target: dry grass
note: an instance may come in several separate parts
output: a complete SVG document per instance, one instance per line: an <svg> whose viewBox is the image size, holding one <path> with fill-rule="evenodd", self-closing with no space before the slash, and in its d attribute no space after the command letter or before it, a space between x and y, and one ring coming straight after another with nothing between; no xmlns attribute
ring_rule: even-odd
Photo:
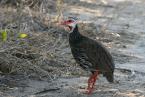
<svg viewBox="0 0 145 97"><path fill-rule="evenodd" d="M3 4L4 8L0 8L1 12L0 13L0 26L1 30L6 29L8 30L8 40L5 42L0 42L1 47L0 48L0 71L4 73L17 74L25 74L29 76L37 76L41 77L50 76L56 77L61 76L78 75L82 74L83 71L79 68L78 67L72 57L68 42L68 33L66 32L56 24L56 15L54 15L50 14L56 12L56 6L55 1L51 0L42 0L40 3L40 0L29 0L26 2L22 2L24 1L19 2L19 0L10 0L8 3L8 0L4 1L2 0L0 4ZM96 32L99 32L95 26L91 23L90 24L82 23L80 25L81 32L87 32L82 34L86 35L93 37L91 38L97 39L96 34ZM24 33L28 34L28 37L23 39L18 38L19 33ZM98 36L103 37L105 37L101 34L98 33ZM103 26L101 29L102 33L103 31ZM30 5L26 3L31 2L33 3L29 3ZM5 6L10 6L9 8ZM76 71L74 74L74 70ZM58 15L60 15L59 12ZM109 36L112 37L112 35Z"/></svg>
<svg viewBox="0 0 145 97"><path fill-rule="evenodd" d="M43 1L37 0L29 0L26 2L21 1L17 0L9 0L11 1L5 0L0 1L0 2L4 7L5 8L1 8L1 13L0 17L1 17L0 21L1 21L0 25L1 30L7 29L8 31L8 40L4 42L0 42L1 47L0 48L0 71L4 73L11 73L15 74L15 73L19 74L21 73L26 74L30 76L41 76L41 77L50 75L52 73L56 73L61 72L61 68L64 68L63 64L64 65L68 65L67 59L70 55L70 51L68 47L67 37L67 33L63 33L54 25L57 25L53 23L54 17L52 17L47 14L50 10L48 7L52 6L47 6L51 3L55 3L55 1L41 0ZM18 38L18 37L20 33L24 33L28 34L28 37L23 39ZM56 10L55 9L51 8L51 12ZM66 53L68 53L68 57L65 57ZM5 7L7 6L11 6L9 8ZM64 50L65 52L61 51ZM14 6L15 8L12 7Z"/></svg>

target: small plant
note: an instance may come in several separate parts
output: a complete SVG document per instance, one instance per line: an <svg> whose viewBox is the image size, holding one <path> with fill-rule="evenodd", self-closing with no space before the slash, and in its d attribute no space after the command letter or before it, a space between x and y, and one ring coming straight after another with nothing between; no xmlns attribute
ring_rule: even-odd
<svg viewBox="0 0 145 97"><path fill-rule="evenodd" d="M8 34L7 36L8 31L5 29L6 30L1 30L0 33L1 31L2 40L3 42L8 40L7 39Z"/></svg>
<svg viewBox="0 0 145 97"><path fill-rule="evenodd" d="M0 30L1 38L2 41L4 42L8 40L9 35L8 34L10 31L6 29L4 30ZM22 39L28 37L28 34L22 33L18 33L17 38ZM13 38L13 35L12 36Z"/></svg>
<svg viewBox="0 0 145 97"><path fill-rule="evenodd" d="M19 36L19 38L26 38L28 35L24 33L20 33Z"/></svg>

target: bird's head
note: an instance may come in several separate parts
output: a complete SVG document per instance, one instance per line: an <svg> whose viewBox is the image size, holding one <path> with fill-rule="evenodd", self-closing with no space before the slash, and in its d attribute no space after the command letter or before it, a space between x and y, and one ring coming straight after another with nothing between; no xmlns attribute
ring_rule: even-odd
<svg viewBox="0 0 145 97"><path fill-rule="evenodd" d="M64 27L67 28L68 31L71 32L73 31L77 24L77 18L73 17L68 17L68 19L62 21L61 24L62 25L66 26Z"/></svg>

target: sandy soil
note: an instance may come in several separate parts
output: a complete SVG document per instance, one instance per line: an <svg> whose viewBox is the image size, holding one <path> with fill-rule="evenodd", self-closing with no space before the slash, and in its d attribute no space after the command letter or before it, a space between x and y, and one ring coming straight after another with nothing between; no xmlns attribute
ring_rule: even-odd
<svg viewBox="0 0 145 97"><path fill-rule="evenodd" d="M92 23L97 27L103 27L99 25L103 25L107 34L104 34L103 39L104 37L104 45L110 45L110 50L115 60L116 67L115 72L115 84L109 84L101 75L96 83L95 91L91 95L87 95L82 93L83 89L87 86L87 80L90 74L75 76L70 76L60 77L56 79L48 80L47 78L43 79L35 79L27 77L23 75L0 75L0 97L144 97L145 95L145 81L144 83L145 77L145 54L144 56L145 50L145 42L144 44L145 38L145 18L144 20L145 14L145 0L139 0L135 1L131 0L104 0L97 2L94 0L81 0L76 5L76 0L72 1L74 2L68 3L70 10L66 10L64 14L67 16L71 14L79 17L83 22L87 22ZM105 38L107 42L108 41L112 41L108 43L105 42ZM98 31L102 31L102 29L98 29ZM97 39L96 36L92 38Z"/></svg>

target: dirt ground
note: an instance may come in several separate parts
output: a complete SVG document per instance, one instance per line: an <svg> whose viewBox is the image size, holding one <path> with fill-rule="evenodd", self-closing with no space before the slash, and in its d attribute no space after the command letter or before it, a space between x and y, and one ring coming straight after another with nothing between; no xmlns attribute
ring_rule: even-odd
<svg viewBox="0 0 145 97"><path fill-rule="evenodd" d="M116 67L114 75L115 83L111 84L107 82L105 78L100 75L98 80L97 80L94 92L90 96L83 93L84 90L87 85L87 81L90 73L85 72L76 66L72 69L73 68L67 69L72 72L66 71L64 76L59 76L56 74L57 77L41 78L29 77L25 75L20 74L14 75L1 73L0 78L0 97L145 97L145 55L144 56L145 50L145 26L145 0L135 0L137 1L129 0L82 0L76 1L78 0L72 0L71 2L65 1L67 5L63 14L67 17L71 15L76 16L80 19L80 29L81 33L89 37L102 42L110 51L114 58ZM89 24L89 26L86 31L81 26L81 22ZM68 59L74 62L72 58ZM68 49L64 49L68 51L69 47L67 47Z"/></svg>

